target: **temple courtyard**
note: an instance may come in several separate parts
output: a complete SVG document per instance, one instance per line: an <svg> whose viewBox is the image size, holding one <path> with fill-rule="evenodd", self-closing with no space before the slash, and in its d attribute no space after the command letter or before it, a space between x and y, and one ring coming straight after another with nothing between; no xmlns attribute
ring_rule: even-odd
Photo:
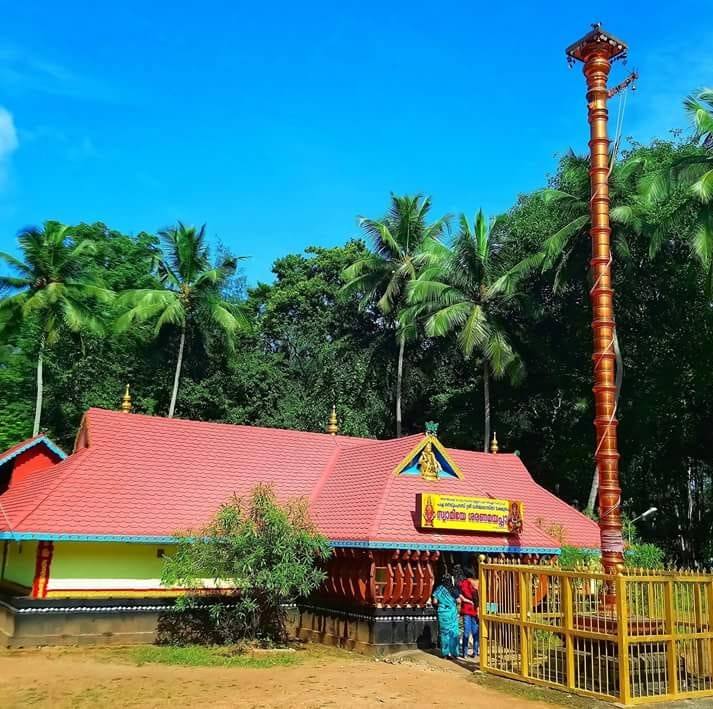
<svg viewBox="0 0 713 709"><path fill-rule="evenodd" d="M592 701L473 673L471 667L453 665L425 653L413 654L384 661L315 645L291 653L267 653L248 659L232 658L201 649L173 654L175 649L150 647L118 648L56 648L4 651L0 655L0 695L3 708L28 707L77 708L103 706L138 707L184 707L209 706L215 709L226 707L335 707L467 706L471 708L534 709L552 706L546 699L575 707L593 706ZM211 658L225 666L193 666L165 664L166 660L189 663L210 662Z"/></svg>

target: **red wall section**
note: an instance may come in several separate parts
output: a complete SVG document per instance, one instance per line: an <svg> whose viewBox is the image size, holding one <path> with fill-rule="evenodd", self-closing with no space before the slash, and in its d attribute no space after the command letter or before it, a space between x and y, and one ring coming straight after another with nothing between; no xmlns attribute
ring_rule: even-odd
<svg viewBox="0 0 713 709"><path fill-rule="evenodd" d="M59 462L59 457L52 453L43 445L36 445L16 457L12 463L14 465L9 487L16 485L17 483L33 473L47 468Z"/></svg>

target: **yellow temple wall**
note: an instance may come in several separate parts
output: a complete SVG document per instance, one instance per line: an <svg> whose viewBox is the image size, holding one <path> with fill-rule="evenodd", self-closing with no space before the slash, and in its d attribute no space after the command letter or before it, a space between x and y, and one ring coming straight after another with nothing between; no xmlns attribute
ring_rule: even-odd
<svg viewBox="0 0 713 709"><path fill-rule="evenodd" d="M54 542L54 549L47 589L47 597L145 596L171 594L171 589L163 588L160 581L163 565L162 554L173 554L176 546L137 543L97 542Z"/></svg>
<svg viewBox="0 0 713 709"><path fill-rule="evenodd" d="M38 542L34 541L25 541L19 542L11 541L7 541L4 547L3 556L2 581L22 586L31 587L33 583L35 573L37 548Z"/></svg>

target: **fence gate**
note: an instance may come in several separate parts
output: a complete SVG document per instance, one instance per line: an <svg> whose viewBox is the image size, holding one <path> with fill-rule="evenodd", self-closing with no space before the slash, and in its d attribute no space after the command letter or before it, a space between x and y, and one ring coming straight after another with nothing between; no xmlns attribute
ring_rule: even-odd
<svg viewBox="0 0 713 709"><path fill-rule="evenodd" d="M481 630L480 663L484 671L568 691L603 700L634 704L668 699L713 696L713 576L709 574L632 570L613 576L583 570L564 571L552 566L526 566L509 563L482 563L480 569Z"/></svg>

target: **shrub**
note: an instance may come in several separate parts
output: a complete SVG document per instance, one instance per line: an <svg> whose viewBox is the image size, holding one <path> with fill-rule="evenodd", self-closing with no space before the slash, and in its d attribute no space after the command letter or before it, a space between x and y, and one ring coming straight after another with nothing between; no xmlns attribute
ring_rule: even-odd
<svg viewBox="0 0 713 709"><path fill-rule="evenodd" d="M626 566L635 568L654 569L663 569L665 560L664 555L664 551L656 545L651 543L639 543L629 546L625 551L624 557Z"/></svg>
<svg viewBox="0 0 713 709"><path fill-rule="evenodd" d="M204 639L210 642L234 642L254 639L283 641L286 636L284 604L309 595L325 579L321 566L331 552L327 540L318 533L309 516L306 499L288 501L284 506L279 504L271 486L258 485L247 499L235 498L221 507L210 523L200 530L180 535L176 553L165 559L162 583L189 589L188 593L177 600L172 640L183 640L179 627L185 625L185 639L195 642L201 634L196 629L197 625L205 628Z"/></svg>
<svg viewBox="0 0 713 709"><path fill-rule="evenodd" d="M659 547L650 543L636 543L626 547L624 554L624 560L625 566L633 568L658 569L664 569L664 551ZM562 546L559 564L563 570L574 570L577 566L593 572L602 572L600 553L598 550L587 549L569 546Z"/></svg>

